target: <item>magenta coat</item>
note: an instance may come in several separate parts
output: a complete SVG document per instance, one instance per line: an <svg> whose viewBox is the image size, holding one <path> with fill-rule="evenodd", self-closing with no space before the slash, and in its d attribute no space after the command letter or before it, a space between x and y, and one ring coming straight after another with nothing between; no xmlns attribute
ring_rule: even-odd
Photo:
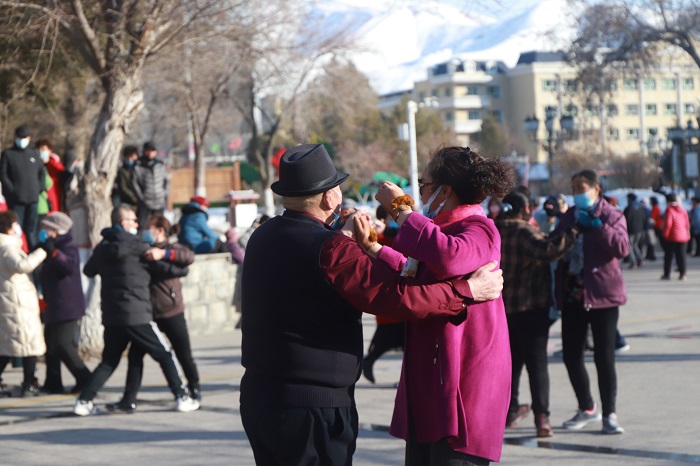
<svg viewBox="0 0 700 466"><path fill-rule="evenodd" d="M398 438L409 439L411 418L417 442L434 442L448 436L451 447L458 451L495 461L500 459L507 412L510 399L511 361L508 331L503 301L499 299L469 306L467 319L460 322L449 318L434 318L407 322L405 350L402 370L390 433ZM378 258L399 271L406 260L399 252L419 260L418 279L431 282L467 275L490 261L500 261L500 236L492 220L488 219L479 205L463 205L435 217L434 222L421 214L411 213L401 227L392 248L382 247Z"/></svg>

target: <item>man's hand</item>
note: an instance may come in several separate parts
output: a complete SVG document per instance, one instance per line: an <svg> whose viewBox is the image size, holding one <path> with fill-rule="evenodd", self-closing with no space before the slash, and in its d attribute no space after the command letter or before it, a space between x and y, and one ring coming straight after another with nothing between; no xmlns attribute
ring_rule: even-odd
<svg viewBox="0 0 700 466"><path fill-rule="evenodd" d="M468 280L473 298L476 302L483 302L493 300L498 298L503 288L503 272L498 266L498 262L493 261L477 269Z"/></svg>
<svg viewBox="0 0 700 466"><path fill-rule="evenodd" d="M144 253L143 257L148 261L157 261L162 260L165 256L165 250L160 248L153 247L149 249ZM470 287L472 286L470 282Z"/></svg>

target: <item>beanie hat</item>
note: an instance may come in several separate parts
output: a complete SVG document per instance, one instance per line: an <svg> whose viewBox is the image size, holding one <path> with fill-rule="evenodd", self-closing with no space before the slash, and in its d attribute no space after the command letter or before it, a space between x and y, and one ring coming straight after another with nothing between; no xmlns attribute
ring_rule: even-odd
<svg viewBox="0 0 700 466"><path fill-rule="evenodd" d="M15 129L15 133L16 137L24 139L25 138L31 136L31 132L28 126L24 124Z"/></svg>
<svg viewBox="0 0 700 466"><path fill-rule="evenodd" d="M59 235L62 235L68 233L72 227L73 222L69 216L64 213L60 212L55 212L48 215L41 221L41 225L46 228L58 230Z"/></svg>
<svg viewBox="0 0 700 466"><path fill-rule="evenodd" d="M210 203L205 197L201 196L195 196L190 199L190 202L195 202L201 206L209 208L210 204Z"/></svg>

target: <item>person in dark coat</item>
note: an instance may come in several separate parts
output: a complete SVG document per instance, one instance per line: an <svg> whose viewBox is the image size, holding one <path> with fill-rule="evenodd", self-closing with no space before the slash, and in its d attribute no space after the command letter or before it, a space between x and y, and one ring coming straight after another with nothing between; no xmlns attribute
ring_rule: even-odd
<svg viewBox="0 0 700 466"><path fill-rule="evenodd" d="M61 373L62 361L77 381L71 393L78 393L87 382L91 373L79 356L74 343L74 337L79 327L79 322L85 313L85 304L81 281L79 253L69 232L73 224L69 216L61 212L54 212L43 219L41 223L42 228L39 233L40 247L46 251L48 256L40 272L40 280L46 305L44 316L44 333L47 349L45 357L46 365L46 378L42 390L49 393L63 394L64 390Z"/></svg>
<svg viewBox="0 0 700 466"><path fill-rule="evenodd" d="M624 211L624 215L626 219L630 248L630 253L628 257L630 264L630 269L634 269L643 265L644 257L641 250L641 243L644 236L646 225L646 213L644 209L638 202L637 197L633 192L627 195L628 204Z"/></svg>
<svg viewBox="0 0 700 466"><path fill-rule="evenodd" d="M37 150L29 145L31 140L31 132L25 124L15 129L15 141L13 146L4 150L0 157L0 182L2 186L2 193L6 200L9 210L13 210L17 216L18 223L26 235L30 251L37 243L37 237L38 215L37 211L39 196L45 189L46 177L43 164Z"/></svg>
<svg viewBox="0 0 700 466"><path fill-rule="evenodd" d="M150 289L154 320L160 330L167 336L186 377L190 394L197 401L201 401L198 370L192 355L191 345L184 313L185 309L180 278L186 275L188 266L194 262L195 256L192 251L176 243L172 244L167 241L171 227L168 220L163 215L154 215L150 220L147 230L153 239L153 246L144 253L146 260L153 261L152 265ZM122 399L118 402L106 405L108 410L131 413L136 410L136 398L141 385L145 352L140 346L132 346L129 351L126 384Z"/></svg>
<svg viewBox="0 0 700 466"><path fill-rule="evenodd" d="M86 416L94 412L93 399L119 364L122 354L129 344L139 347L160 364L170 389L176 398L176 410L183 412L199 409L199 402L189 396L181 380L170 349L165 345L163 336L152 321L152 306L149 286L151 279L149 263L143 256L150 246L136 236L138 224L136 214L129 206L122 204L112 211L112 227L102 230L103 240L98 244L83 270L86 276L92 278L99 274L101 278L101 296L102 322L104 326L104 346L102 360L81 392L72 412L80 416Z"/></svg>
<svg viewBox="0 0 700 466"><path fill-rule="evenodd" d="M132 182L132 188L138 200L137 211L138 220L141 226L140 232L145 229L151 216L155 214L162 214L166 208L170 189L170 175L164 161L157 157L157 147L149 141L143 144L143 153L142 158L138 161L134 167Z"/></svg>
<svg viewBox="0 0 700 466"><path fill-rule="evenodd" d="M138 159L138 147L131 145L126 145L122 151L122 165L118 170L113 191L113 203L115 206L123 203L128 204L133 206L137 206L139 202L138 198L132 186L133 182L134 170L135 165Z"/></svg>

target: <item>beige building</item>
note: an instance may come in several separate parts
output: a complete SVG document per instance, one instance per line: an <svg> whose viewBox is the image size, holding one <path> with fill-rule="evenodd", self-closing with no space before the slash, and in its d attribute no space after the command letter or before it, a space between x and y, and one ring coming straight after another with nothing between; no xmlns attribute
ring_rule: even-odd
<svg viewBox="0 0 700 466"><path fill-rule="evenodd" d="M575 80L576 72L564 62L560 53L544 52L523 53L515 68L508 68L501 62L454 60L429 68L426 80L415 82L411 97L418 102L434 99L440 105L435 110L455 134L457 144L469 145L472 135L480 131L483 118L489 113L506 127L513 140L515 149L526 154L531 162L547 162L550 138L554 151L565 149L586 149L620 155L635 153L655 154L668 147L667 129L680 121L683 127L689 119L697 126L696 118L700 110L700 70L692 64L675 65L649 73L629 74L612 80L602 105L595 99L586 99L587 92ZM404 93L398 93L380 98L383 110L394 105ZM547 114L550 116L551 136L546 127ZM536 123L537 132L531 131Z"/></svg>

